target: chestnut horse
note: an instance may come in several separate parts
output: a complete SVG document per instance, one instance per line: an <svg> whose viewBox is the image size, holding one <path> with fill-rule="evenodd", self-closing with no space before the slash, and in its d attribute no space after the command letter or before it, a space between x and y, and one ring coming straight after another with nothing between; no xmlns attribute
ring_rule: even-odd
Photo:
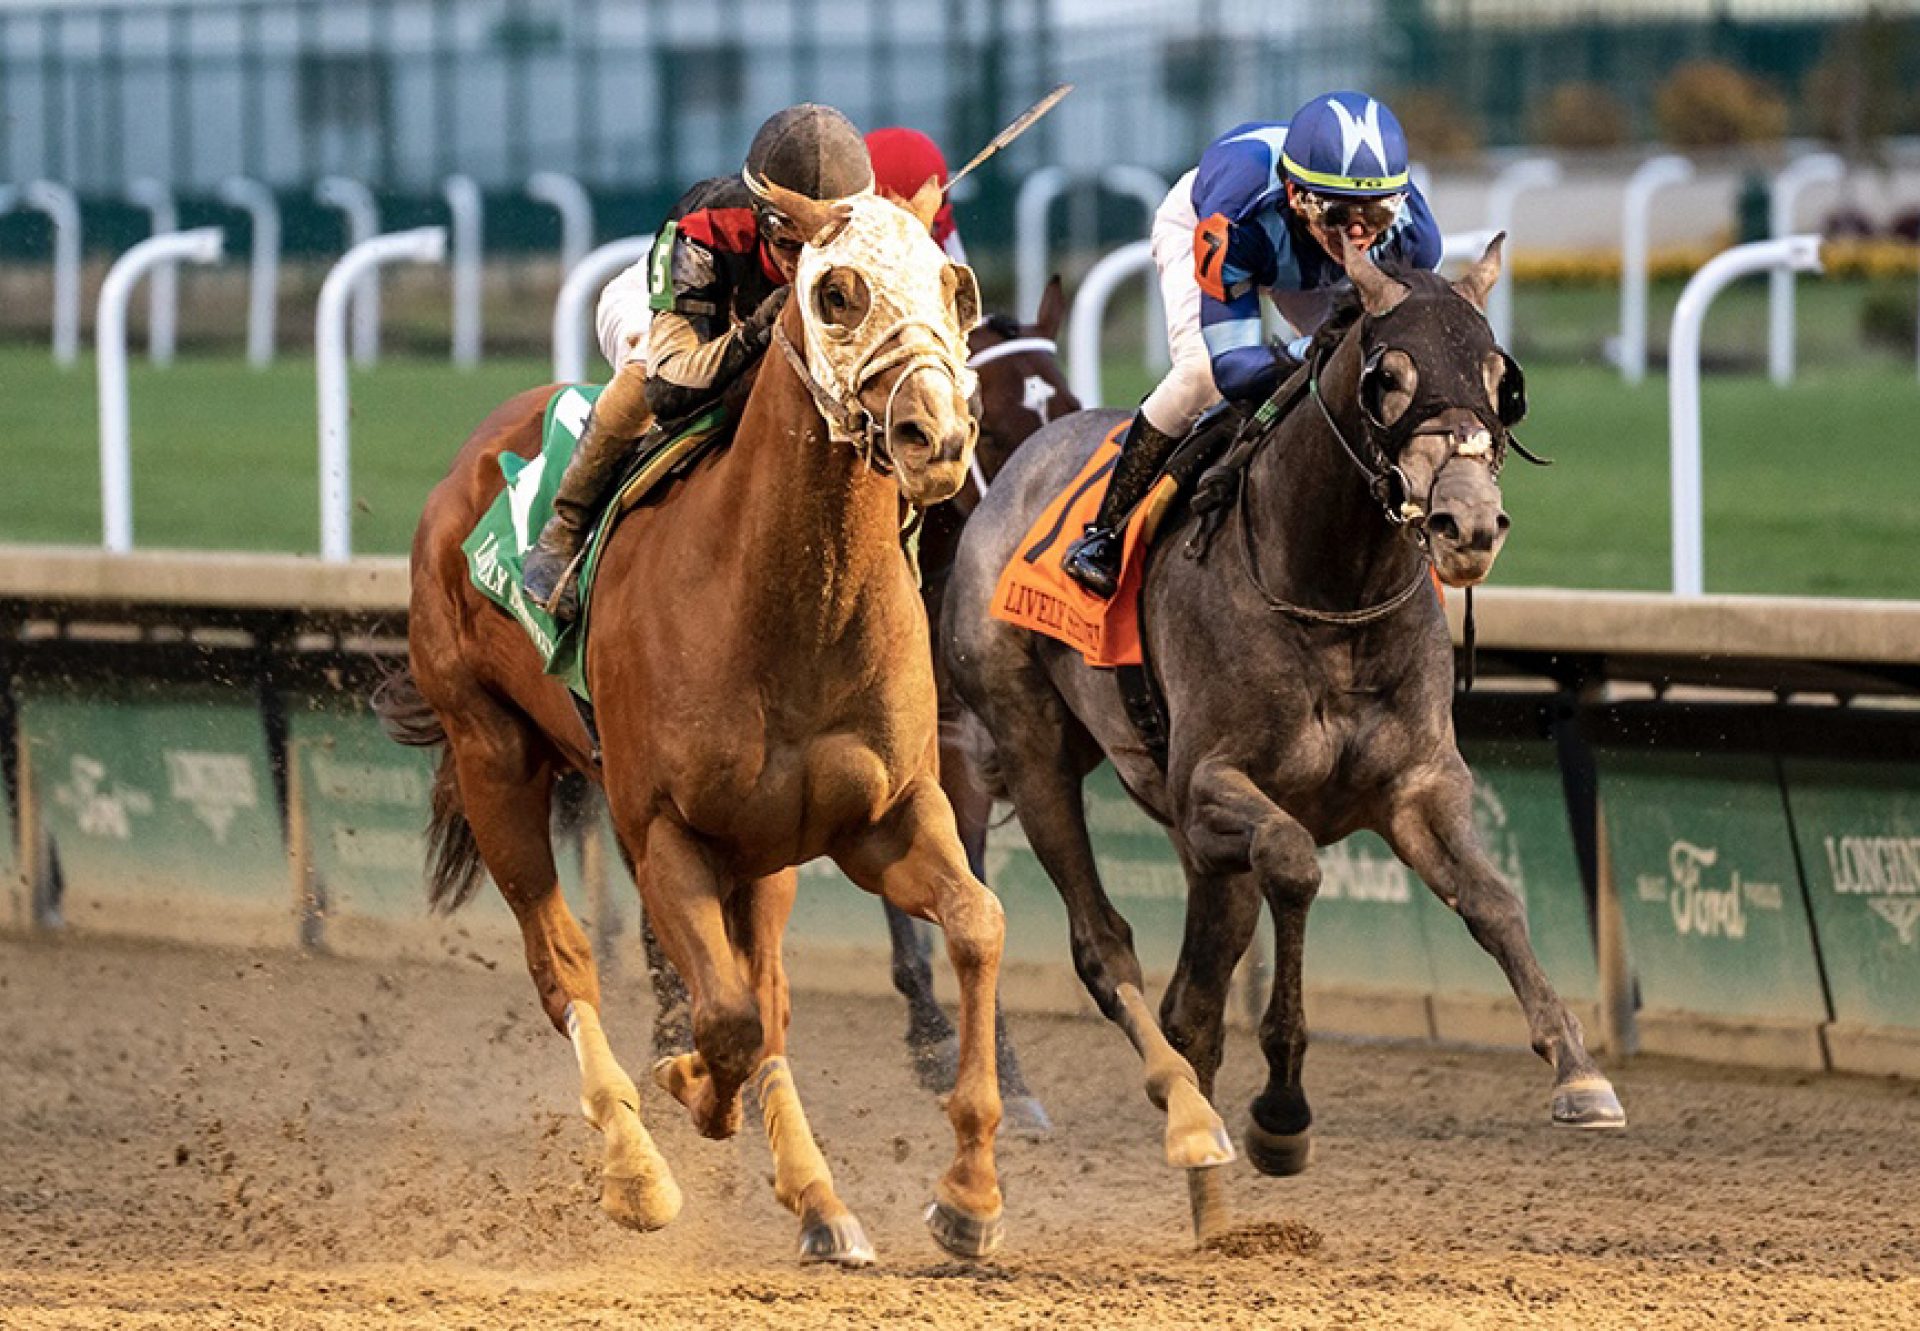
<svg viewBox="0 0 1920 1331"><path fill-rule="evenodd" d="M960 987L958 1077L946 1106L958 1146L925 1217L938 1243L960 1257L981 1257L999 1245L1003 1223L993 1144L1001 1113L992 1040L1003 921L997 901L971 872L938 778L935 691L926 620L899 540L903 510L948 498L964 483L976 434L963 338L979 312L973 273L946 260L926 231L935 195L904 207L871 195L828 206L762 184L809 237L787 306L727 448L700 465L665 501L619 523L601 553L586 660L600 733L600 760L563 684L546 674L522 630L471 587L461 543L502 487L500 454L535 455L552 386L518 395L483 422L430 497L413 545L409 675L394 681L377 704L396 738L447 746L434 783L432 899L451 908L472 894L483 863L517 916L533 981L550 1021L571 1040L580 1066L582 1111L605 1138L601 1206L619 1223L647 1231L674 1219L682 1195L641 1120L639 1095L604 1034L595 961L559 889L548 825L552 785L562 769L578 769L603 784L614 828L661 946L691 992L693 1051L655 1064L655 1079L687 1108L702 1135L724 1139L740 1127L742 1087L756 1089L773 1155L775 1196L801 1219L801 1257L862 1266L874 1255L859 1222L840 1200L803 1112L785 1056L789 1003L780 940L796 892L795 866L828 855L854 883L943 928Z"/></svg>
<svg viewBox="0 0 1920 1331"><path fill-rule="evenodd" d="M1050 421L1080 410L1060 364L1055 338L1067 306L1058 276L1047 284L1033 324L1024 325L1005 315L987 315L969 333L969 367L977 370L980 432L968 480L955 496L925 509L918 547L922 597L930 625L936 625L962 527L993 478L1023 440ZM890 904L884 907L889 927L893 984L909 1005L906 1044L915 1075L925 1089L943 1095L954 1087L958 1056L958 1036L933 991L930 931ZM958 829L975 876L985 878L985 850L992 803L973 770L966 746L959 741L957 707L937 657L935 667L941 714L940 781L954 809ZM1028 1089L1004 1019L996 1022L997 1071L1005 1107L1002 1131L1041 1137L1051 1128L1042 1103ZM650 930L643 930L656 1006L654 1049L661 1055L686 1049L690 1038L684 986L661 955Z"/></svg>

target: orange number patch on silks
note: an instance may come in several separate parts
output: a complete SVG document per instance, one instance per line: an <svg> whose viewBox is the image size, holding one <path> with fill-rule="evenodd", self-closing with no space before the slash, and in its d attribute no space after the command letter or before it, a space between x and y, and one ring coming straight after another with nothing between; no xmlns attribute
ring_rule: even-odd
<svg viewBox="0 0 1920 1331"><path fill-rule="evenodd" d="M1224 302L1228 299L1224 281L1224 272L1229 238L1227 217L1223 214L1216 213L1199 222L1194 235L1194 259L1196 276L1200 290L1215 300Z"/></svg>

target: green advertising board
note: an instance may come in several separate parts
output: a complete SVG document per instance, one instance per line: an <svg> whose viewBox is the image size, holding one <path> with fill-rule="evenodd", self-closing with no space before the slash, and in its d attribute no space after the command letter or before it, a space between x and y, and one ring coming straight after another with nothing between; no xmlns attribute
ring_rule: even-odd
<svg viewBox="0 0 1920 1331"><path fill-rule="evenodd" d="M68 923L80 926L218 937L225 923L256 939L262 926L293 941L294 915L280 821L259 714L251 699L228 690L173 686L162 692L130 685L91 688L85 696L23 688L19 701L19 726L30 749L34 800L59 858L64 886L59 908Z"/></svg>
<svg viewBox="0 0 1920 1331"><path fill-rule="evenodd" d="M1644 1007L1651 1010L1818 1023L1826 1019L1826 1004L1814 952L1813 938L1775 763L1770 756L1602 750L1598 756L1613 872Z"/></svg>
<svg viewBox="0 0 1920 1331"><path fill-rule="evenodd" d="M1474 744L1467 753L1475 778L1474 813L1476 827L1493 862L1526 906L1530 939L1537 958L1562 999L1590 1001L1598 996L1598 979L1594 941L1569 822L1557 754L1550 743L1508 741ZM1492 957L1474 941L1461 918L1428 890L1418 894L1437 992L1506 996L1512 993L1506 977Z"/></svg>
<svg viewBox="0 0 1920 1331"><path fill-rule="evenodd" d="M1319 851L1322 879L1308 915L1303 982L1312 988L1379 989L1425 994L1434 986L1420 899L1431 894L1378 835L1361 831Z"/></svg>
<svg viewBox="0 0 1920 1331"><path fill-rule="evenodd" d="M296 790L303 803L311 859L322 888L325 914L405 924L424 923L430 918L426 870L426 838L436 751L404 747L389 739L362 699L327 696L288 700L289 761L297 770ZM452 929L471 928L498 942L517 940L517 924L503 898L483 870L479 888L453 919ZM576 844L555 830L555 863L569 904L584 927L590 927ZM632 888L596 797L591 832L602 839L609 892L633 901Z"/></svg>
<svg viewBox="0 0 1920 1331"><path fill-rule="evenodd" d="M1836 1021L1870 1026L1920 1029L1920 765L1787 759L1782 765Z"/></svg>

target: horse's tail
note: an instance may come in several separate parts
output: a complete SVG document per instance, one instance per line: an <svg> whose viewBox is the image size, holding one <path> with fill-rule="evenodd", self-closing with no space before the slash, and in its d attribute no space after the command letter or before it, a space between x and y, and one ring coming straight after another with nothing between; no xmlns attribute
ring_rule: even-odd
<svg viewBox="0 0 1920 1331"><path fill-rule="evenodd" d="M453 756L445 746L447 738L444 726L423 696L409 668L403 666L380 681L371 697L372 707L390 739L411 747L442 747L432 786L427 852L429 900L432 908L448 914L467 902L478 889L484 865L461 800Z"/></svg>

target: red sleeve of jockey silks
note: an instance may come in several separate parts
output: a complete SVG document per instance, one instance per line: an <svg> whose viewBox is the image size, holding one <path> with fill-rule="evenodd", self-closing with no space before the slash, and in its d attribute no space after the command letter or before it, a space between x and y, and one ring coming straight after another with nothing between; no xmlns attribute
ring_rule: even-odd
<svg viewBox="0 0 1920 1331"><path fill-rule="evenodd" d="M713 250L736 254L748 254L758 247L757 222L750 208L709 208L695 211L680 219L678 225L681 235L693 238Z"/></svg>

